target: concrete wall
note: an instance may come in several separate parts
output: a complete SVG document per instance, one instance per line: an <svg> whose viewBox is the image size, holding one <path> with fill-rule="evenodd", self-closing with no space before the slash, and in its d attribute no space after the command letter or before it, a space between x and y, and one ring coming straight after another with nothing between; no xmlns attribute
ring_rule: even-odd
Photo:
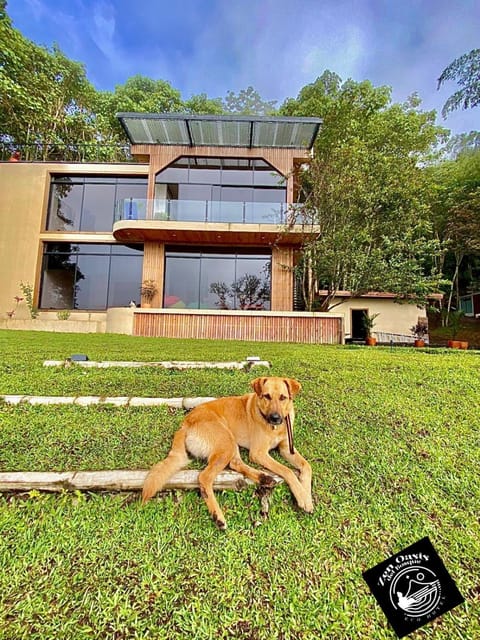
<svg viewBox="0 0 480 640"><path fill-rule="evenodd" d="M388 342L391 338L396 342L408 342L413 341L413 335L410 328L422 319L426 321L426 310L413 304L399 304L388 298L363 297L348 299L333 308L332 312L343 313L345 318L345 337L350 338L352 329L351 324L351 309L367 310L369 315L378 314L372 334L381 341Z"/></svg>
<svg viewBox="0 0 480 640"><path fill-rule="evenodd" d="M5 329L24 330L75 333L105 333L107 324L106 319L108 315L104 312L90 312L72 311L67 319L60 319L57 314L59 312L40 312L37 318L31 319L28 309L24 308L24 303L21 303L15 316L11 319L2 314L0 318L0 329Z"/></svg>
<svg viewBox="0 0 480 640"><path fill-rule="evenodd" d="M112 233L99 233L73 232L69 233L49 232L45 231L51 175L60 173L71 174L100 174L111 173L117 175L128 174L146 175L147 171L145 165L138 164L66 163L16 163L0 162L0 319L6 318L8 312L15 308L15 296L22 296L20 282L28 283L34 287L34 303L38 306L38 299L42 257L42 241L91 242L116 242ZM25 318L20 307L15 315L17 319L28 318L28 309Z"/></svg>

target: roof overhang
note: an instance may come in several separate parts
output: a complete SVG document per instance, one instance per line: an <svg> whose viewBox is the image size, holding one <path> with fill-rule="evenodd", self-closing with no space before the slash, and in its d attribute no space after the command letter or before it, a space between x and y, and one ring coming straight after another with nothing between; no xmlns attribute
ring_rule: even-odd
<svg viewBox="0 0 480 640"><path fill-rule="evenodd" d="M116 113L119 120L132 144L175 145L197 147L208 146L229 147L311 149L317 136L322 120L318 118L260 116L242 116L238 115L220 116L177 114L127 113Z"/></svg>
<svg viewBox="0 0 480 640"><path fill-rule="evenodd" d="M151 241L164 243L202 245L249 246L264 247L276 245L300 246L305 235L302 226L292 227L287 234L285 228L279 225L219 223L200 223L147 220L120 220L113 225L113 234L116 240L123 243L134 243Z"/></svg>

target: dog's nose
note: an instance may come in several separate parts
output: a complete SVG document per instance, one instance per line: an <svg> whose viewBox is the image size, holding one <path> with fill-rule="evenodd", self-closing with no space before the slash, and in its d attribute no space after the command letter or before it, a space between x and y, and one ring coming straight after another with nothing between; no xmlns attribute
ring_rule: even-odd
<svg viewBox="0 0 480 640"><path fill-rule="evenodd" d="M283 422L283 418L282 417L279 413L275 412L270 414L269 414L268 418L269 422L273 425L279 425Z"/></svg>

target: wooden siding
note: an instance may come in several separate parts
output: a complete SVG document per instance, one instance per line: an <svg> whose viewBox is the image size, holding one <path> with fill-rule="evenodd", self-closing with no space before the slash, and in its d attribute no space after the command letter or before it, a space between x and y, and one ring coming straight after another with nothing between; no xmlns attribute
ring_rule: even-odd
<svg viewBox="0 0 480 640"><path fill-rule="evenodd" d="M338 344L343 342L343 319L342 315L318 314L259 314L252 312L241 314L233 312L227 313L209 313L197 312L193 313L164 311L145 311L139 310L134 312L134 335L141 336L193 339L198 338L223 340L268 341L322 344Z"/></svg>
<svg viewBox="0 0 480 640"><path fill-rule="evenodd" d="M161 305L163 301L164 266L165 249L163 243L151 242L145 242L144 247L144 254L142 280L154 280L157 284L158 290L152 301L152 306L157 307Z"/></svg>
<svg viewBox="0 0 480 640"><path fill-rule="evenodd" d="M272 248L272 263L271 286L271 309L274 311L293 311L293 290L294 278L292 269L294 265L294 251L292 247L281 247L277 246Z"/></svg>

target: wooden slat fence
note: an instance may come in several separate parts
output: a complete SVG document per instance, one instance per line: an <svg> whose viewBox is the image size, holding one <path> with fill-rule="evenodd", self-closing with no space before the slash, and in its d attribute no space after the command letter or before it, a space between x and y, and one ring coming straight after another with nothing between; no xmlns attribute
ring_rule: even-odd
<svg viewBox="0 0 480 640"><path fill-rule="evenodd" d="M229 314L178 313L155 311L146 313L139 310L134 313L134 335L190 339L195 338L216 339L223 340L268 341L322 344L340 344L343 340L343 319L342 315L312 314L258 314L254 312L245 315Z"/></svg>

